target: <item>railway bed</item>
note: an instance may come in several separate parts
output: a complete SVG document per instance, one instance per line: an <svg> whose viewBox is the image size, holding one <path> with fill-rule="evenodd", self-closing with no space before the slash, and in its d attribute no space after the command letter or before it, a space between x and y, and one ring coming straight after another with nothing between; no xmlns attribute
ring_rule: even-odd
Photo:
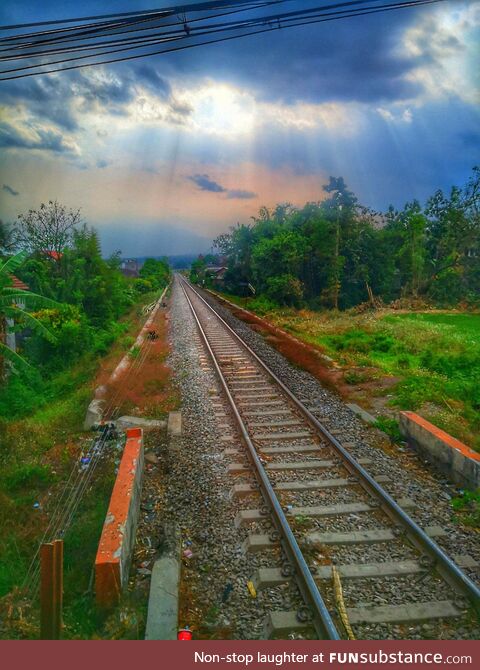
<svg viewBox="0 0 480 670"><path fill-rule="evenodd" d="M219 446L228 463L227 470L232 480L230 496L238 509L234 522L237 529L248 532L241 549L248 556L262 556L261 566L252 571L251 581L256 591L297 586L305 605L292 610L272 610L264 623L264 637L288 635L301 630L303 635L331 639L347 636L350 623L354 636L361 638L369 637L372 628L380 628L386 637L408 637L408 630L425 621L432 633L429 637L441 637L442 626L470 626L480 602L478 589L465 572L477 567L470 555L447 556L436 543L446 532L439 524L422 528L414 521L416 504L413 498L404 497L396 501L385 491L392 483L387 475L376 473L372 459L355 458L355 445L341 439L341 431L328 430L276 376L192 286L180 279L206 350L203 361L215 369L222 391L214 406L218 426L222 433ZM341 582L346 609L343 615L338 586L333 588L333 564Z"/></svg>

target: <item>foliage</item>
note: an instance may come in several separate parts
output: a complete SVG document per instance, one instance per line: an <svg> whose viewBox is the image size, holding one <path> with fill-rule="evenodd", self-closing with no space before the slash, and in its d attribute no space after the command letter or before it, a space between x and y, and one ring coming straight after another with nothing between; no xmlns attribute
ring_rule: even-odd
<svg viewBox="0 0 480 670"><path fill-rule="evenodd" d="M13 320L17 338L17 352L13 352L1 344L3 355L13 361L18 373L23 361L36 369L22 370L20 375L10 375L0 389L0 416L25 416L41 406L59 390L54 388L61 372L70 370L78 361L106 353L114 341L125 332L125 325L119 319L137 298L138 291L134 280L125 278L120 271L120 261L118 253L106 260L102 256L97 232L84 224L79 226L79 214L54 202L31 211L21 217L21 225L17 223L17 236L24 250L0 262L0 324L6 316ZM142 269L148 279L135 280L145 282L149 292L165 285L170 272L167 262L148 259ZM13 290L11 276L13 272L29 286L29 291ZM45 247L58 253L44 254Z"/></svg>
<svg viewBox="0 0 480 670"><path fill-rule="evenodd" d="M455 497L451 500L452 509L457 513L457 518L467 525L479 529L480 527L480 490L474 491L463 490L459 496Z"/></svg>
<svg viewBox="0 0 480 670"><path fill-rule="evenodd" d="M402 442L403 438L402 433L401 435L399 424L397 420L390 417L384 416L383 415L378 417L375 423L375 427L387 434L394 443L398 443Z"/></svg>
<svg viewBox="0 0 480 670"><path fill-rule="evenodd" d="M162 259L160 260L152 258L147 258L140 270L140 278L142 279L137 280L136 286L138 291L138 282L147 282L150 286L150 290L158 290L164 288L168 282L170 277L170 269L167 259ZM145 283L139 292L146 292Z"/></svg>
<svg viewBox="0 0 480 670"><path fill-rule="evenodd" d="M331 307L345 309L367 301L376 306L379 300L386 302L407 296L428 298L441 306L450 306L463 301L470 305L480 305L480 168L475 168L471 178L462 190L454 186L448 196L438 190L423 208L418 201L408 202L400 212L391 207L383 215L360 205L341 177L331 177L323 188L326 199L296 208L288 204L277 205L273 210L263 207L250 225L238 224L215 240L215 244L223 263L229 267L224 281L226 292L246 296L246 286L253 283L258 293L285 305L298 305L304 302L311 308ZM191 265L191 280L199 282L203 281L206 261L202 256Z"/></svg>
<svg viewBox="0 0 480 670"><path fill-rule="evenodd" d="M56 303L40 295L13 287L12 272L20 268L25 259L25 252L20 252L9 257L0 263L0 336L4 328L20 323L29 327L51 342L55 341L54 336L47 326L35 317L28 309L41 306L56 306ZM27 361L16 352L8 348L0 339L0 355L12 362L14 372L18 367L23 368L28 365Z"/></svg>

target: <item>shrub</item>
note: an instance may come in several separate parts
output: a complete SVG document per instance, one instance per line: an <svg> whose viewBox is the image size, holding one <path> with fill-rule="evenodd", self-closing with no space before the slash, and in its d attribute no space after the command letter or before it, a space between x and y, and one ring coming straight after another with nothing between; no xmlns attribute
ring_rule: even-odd
<svg viewBox="0 0 480 670"><path fill-rule="evenodd" d="M279 305L275 302L268 298L264 296L260 296L248 302L248 308L254 311L260 315L264 315L269 312L278 309Z"/></svg>
<svg viewBox="0 0 480 670"><path fill-rule="evenodd" d="M268 278L266 284L266 296L282 305L287 305L298 306L303 298L303 286L302 282L291 274L284 274Z"/></svg>

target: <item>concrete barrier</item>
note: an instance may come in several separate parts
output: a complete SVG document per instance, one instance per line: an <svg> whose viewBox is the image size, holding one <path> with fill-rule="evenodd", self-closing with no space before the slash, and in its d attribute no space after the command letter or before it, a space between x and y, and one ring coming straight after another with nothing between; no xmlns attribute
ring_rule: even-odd
<svg viewBox="0 0 480 670"><path fill-rule="evenodd" d="M123 589L127 582L134 543L139 511L143 470L143 433L139 427L127 430L127 440L112 493L98 548L95 564L95 588L97 605L104 610L117 604Z"/></svg>
<svg viewBox="0 0 480 670"><path fill-rule="evenodd" d="M427 421L415 413L411 412L400 412L400 429L409 444L440 469L452 480L457 483L475 489L480 487L480 454L447 433Z"/></svg>
<svg viewBox="0 0 480 670"><path fill-rule="evenodd" d="M145 637L146 640L177 640L179 598L180 562L171 556L164 556L155 562L152 573L148 609Z"/></svg>

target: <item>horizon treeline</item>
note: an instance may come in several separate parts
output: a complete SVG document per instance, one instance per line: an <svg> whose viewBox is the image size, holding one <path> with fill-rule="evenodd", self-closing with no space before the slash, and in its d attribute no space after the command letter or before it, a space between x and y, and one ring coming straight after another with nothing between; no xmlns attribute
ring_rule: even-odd
<svg viewBox="0 0 480 670"><path fill-rule="evenodd" d="M250 224L238 224L213 242L218 254L199 259L192 264L191 277L194 281L208 284L211 280L204 267L210 262L225 264L224 290L237 295L247 295L252 285L257 296L277 304L300 307L346 309L368 301L389 303L400 298L420 298L441 306L451 306L463 303L468 306L480 306L480 168L475 167L471 177L463 187L453 187L448 195L438 189L423 206L416 200L407 203L401 211L390 207L386 213L375 212L361 205L341 177L329 177L329 183L322 187L327 196L324 200L306 203L301 209L284 202L271 209L262 207Z"/></svg>

